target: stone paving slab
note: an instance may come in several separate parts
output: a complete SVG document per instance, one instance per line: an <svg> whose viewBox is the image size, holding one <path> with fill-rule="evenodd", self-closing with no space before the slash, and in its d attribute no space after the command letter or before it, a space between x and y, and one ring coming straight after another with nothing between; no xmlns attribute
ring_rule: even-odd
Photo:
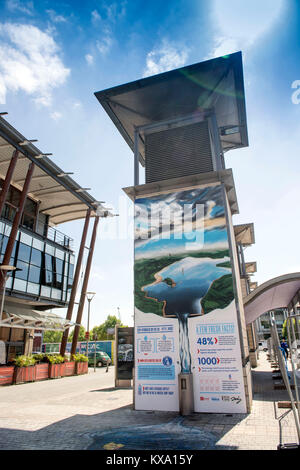
<svg viewBox="0 0 300 470"><path fill-rule="evenodd" d="M278 408L278 401L288 400L287 390L273 390L272 370L265 353L261 353L258 367L252 370L254 398L251 414L194 414L188 417L179 417L178 413L142 411L133 410L132 401L132 389L114 389L114 370L112 366L106 374L105 369L89 370L89 374L45 381L9 386L1 386L0 391L0 449L66 450L82 450L99 446L105 442L105 434L111 436L117 432L120 439L134 429L131 435L144 440L148 430L158 436L161 431L171 429L189 438L193 449L276 450L278 443L297 442L297 435L292 410ZM159 450L160 441L156 442Z"/></svg>

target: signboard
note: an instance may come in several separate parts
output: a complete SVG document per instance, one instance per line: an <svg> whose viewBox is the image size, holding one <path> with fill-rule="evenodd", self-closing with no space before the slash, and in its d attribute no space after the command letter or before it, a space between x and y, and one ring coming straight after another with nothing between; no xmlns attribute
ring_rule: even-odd
<svg viewBox="0 0 300 470"><path fill-rule="evenodd" d="M135 200L135 353L135 409L145 409L178 411L178 374L193 374L194 412L246 412L246 406L237 315L226 212L225 190L222 184L212 184L188 190L145 197Z"/></svg>
<svg viewBox="0 0 300 470"><path fill-rule="evenodd" d="M134 353L133 345L134 341L134 331L133 327L116 327L116 350L117 354L116 361L116 380L131 380L133 377Z"/></svg>

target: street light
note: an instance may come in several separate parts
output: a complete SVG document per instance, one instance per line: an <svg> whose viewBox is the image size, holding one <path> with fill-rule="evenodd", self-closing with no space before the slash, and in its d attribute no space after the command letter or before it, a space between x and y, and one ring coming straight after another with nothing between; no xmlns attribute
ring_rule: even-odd
<svg viewBox="0 0 300 470"><path fill-rule="evenodd" d="M88 344L89 346L89 332L90 314L90 304L96 293L94 292L86 292L86 297L88 301L88 314L87 331L87 357L89 357Z"/></svg>
<svg viewBox="0 0 300 470"><path fill-rule="evenodd" d="M2 321L3 310L4 306L5 293L6 287L6 282L9 276L9 273L18 270L22 270L19 268L17 268L13 266L7 265L0 265L1 277L2 275L3 281L3 289L1 302L0 313L0 321Z"/></svg>

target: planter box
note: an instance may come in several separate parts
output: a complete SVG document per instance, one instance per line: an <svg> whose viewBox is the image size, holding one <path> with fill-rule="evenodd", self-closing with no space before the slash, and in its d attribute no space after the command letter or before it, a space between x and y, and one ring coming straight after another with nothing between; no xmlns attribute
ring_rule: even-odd
<svg viewBox="0 0 300 470"><path fill-rule="evenodd" d="M75 374L75 362L73 361L69 362L66 362L65 365L65 376L71 376Z"/></svg>
<svg viewBox="0 0 300 470"><path fill-rule="evenodd" d="M65 363L61 363L63 364L49 364L49 378L57 378L64 377L65 375Z"/></svg>
<svg viewBox="0 0 300 470"><path fill-rule="evenodd" d="M16 367L12 366L1 366L0 369L0 385L9 385L13 383L14 369Z"/></svg>
<svg viewBox="0 0 300 470"><path fill-rule="evenodd" d="M88 362L76 362L75 370L75 374L78 375L80 375L88 373Z"/></svg>
<svg viewBox="0 0 300 470"><path fill-rule="evenodd" d="M36 372L36 379L37 381L44 380L49 378L49 365L50 364L46 363L35 364Z"/></svg>
<svg viewBox="0 0 300 470"><path fill-rule="evenodd" d="M15 367L14 370L13 382L14 384L18 384L26 382L31 382L35 381L36 375L36 369L34 365L33 366L23 367Z"/></svg>

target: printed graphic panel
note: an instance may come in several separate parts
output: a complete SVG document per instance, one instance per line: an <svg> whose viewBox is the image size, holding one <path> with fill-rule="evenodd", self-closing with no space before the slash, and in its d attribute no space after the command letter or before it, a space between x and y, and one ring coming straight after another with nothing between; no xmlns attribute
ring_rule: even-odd
<svg viewBox="0 0 300 470"><path fill-rule="evenodd" d="M135 368L136 409L163 409L178 410L178 373L192 373L194 382L195 411L221 411L228 410L240 412L245 409L245 402L240 349L227 228L226 224L224 195L222 185L201 187L191 190L138 199L135 202ZM208 334L209 330L209 324L215 325L215 335ZM143 399L145 392L152 398L148 401ZM226 324L230 325L228 332L223 329ZM166 401L170 404L166 409Z"/></svg>

